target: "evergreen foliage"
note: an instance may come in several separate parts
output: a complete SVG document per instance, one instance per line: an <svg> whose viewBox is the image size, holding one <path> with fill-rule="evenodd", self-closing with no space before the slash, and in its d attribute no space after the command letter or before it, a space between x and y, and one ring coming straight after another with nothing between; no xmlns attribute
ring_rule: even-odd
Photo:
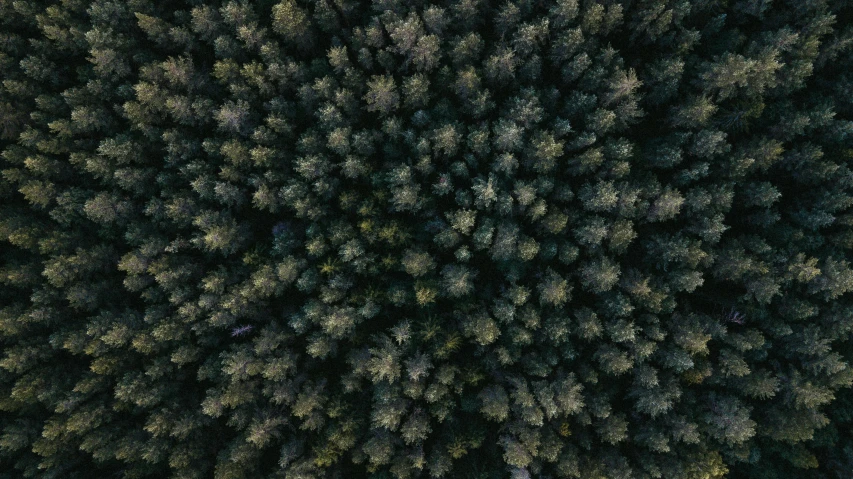
<svg viewBox="0 0 853 479"><path fill-rule="evenodd" d="M849 479L853 466L853 5L849 0L579 0L487 2L480 0L87 1L0 0L0 478L363 478Z"/></svg>

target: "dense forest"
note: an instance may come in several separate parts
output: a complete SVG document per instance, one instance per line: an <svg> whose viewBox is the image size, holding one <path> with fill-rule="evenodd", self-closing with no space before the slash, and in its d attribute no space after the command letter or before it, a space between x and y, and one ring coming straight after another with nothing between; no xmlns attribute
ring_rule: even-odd
<svg viewBox="0 0 853 479"><path fill-rule="evenodd" d="M0 478L561 479L851 479L853 472L853 0L227 0L0 0Z"/></svg>

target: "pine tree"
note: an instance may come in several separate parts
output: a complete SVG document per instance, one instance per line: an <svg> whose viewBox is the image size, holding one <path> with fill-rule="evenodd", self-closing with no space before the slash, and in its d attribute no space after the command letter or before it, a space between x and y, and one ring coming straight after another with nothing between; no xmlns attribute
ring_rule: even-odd
<svg viewBox="0 0 853 479"><path fill-rule="evenodd" d="M171 5L101 1L46 4L26 0L0 3L0 377L0 476L7 477L480 477L843 478L851 468L850 409L850 223L851 47L845 2L577 2L455 0L441 5L381 0L372 5L340 0Z"/></svg>

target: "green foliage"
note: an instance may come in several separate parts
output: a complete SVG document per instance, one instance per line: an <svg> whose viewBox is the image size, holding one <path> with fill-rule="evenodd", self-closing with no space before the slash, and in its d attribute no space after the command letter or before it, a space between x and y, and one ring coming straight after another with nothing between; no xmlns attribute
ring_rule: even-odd
<svg viewBox="0 0 853 479"><path fill-rule="evenodd" d="M762 478L847 479L853 469L852 260L853 62L850 1L528 1L362 2L340 1L126 1L0 2L0 478L340 478Z"/></svg>

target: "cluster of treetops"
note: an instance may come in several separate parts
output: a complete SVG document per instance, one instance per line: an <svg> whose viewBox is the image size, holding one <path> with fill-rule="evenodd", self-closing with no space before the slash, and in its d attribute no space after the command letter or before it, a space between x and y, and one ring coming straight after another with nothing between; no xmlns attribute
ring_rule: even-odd
<svg viewBox="0 0 853 479"><path fill-rule="evenodd" d="M849 479L853 473L853 370L853 0L233 0L0 0L0 479L34 478L525 479Z"/></svg>

